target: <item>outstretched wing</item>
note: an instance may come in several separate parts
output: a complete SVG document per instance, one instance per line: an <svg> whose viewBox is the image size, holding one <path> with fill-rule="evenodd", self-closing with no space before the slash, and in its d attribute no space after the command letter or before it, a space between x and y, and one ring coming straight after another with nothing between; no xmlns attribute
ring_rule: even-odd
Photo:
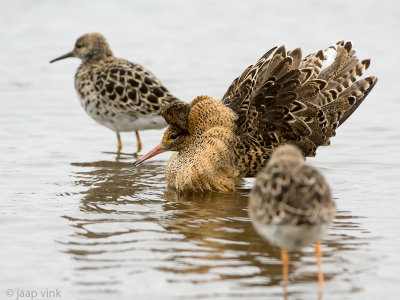
<svg viewBox="0 0 400 300"><path fill-rule="evenodd" d="M368 67L371 60L360 61L355 55L351 42L340 41L336 45L325 50L320 50L302 59L302 51L298 48L288 52L284 46L271 49L254 65L248 67L241 76L235 79L221 101L238 114L237 124L238 146L237 155L241 164L251 166L246 175L252 177L265 162L274 148L280 144L289 143L297 145L302 151L305 156L313 156L318 146L329 144L330 137L334 136L336 128L342 124L354 111L361 103L376 83L377 78L373 76L357 81ZM327 52L336 52L334 62L324 69L323 64L327 57Z"/></svg>

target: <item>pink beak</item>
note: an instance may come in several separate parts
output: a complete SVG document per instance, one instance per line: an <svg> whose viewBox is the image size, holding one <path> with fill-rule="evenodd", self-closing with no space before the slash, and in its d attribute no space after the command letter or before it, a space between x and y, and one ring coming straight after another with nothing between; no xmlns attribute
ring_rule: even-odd
<svg viewBox="0 0 400 300"><path fill-rule="evenodd" d="M152 157L164 152L164 150L161 145L158 145L147 153L142 156L133 163L134 166L138 166L140 164L144 161Z"/></svg>

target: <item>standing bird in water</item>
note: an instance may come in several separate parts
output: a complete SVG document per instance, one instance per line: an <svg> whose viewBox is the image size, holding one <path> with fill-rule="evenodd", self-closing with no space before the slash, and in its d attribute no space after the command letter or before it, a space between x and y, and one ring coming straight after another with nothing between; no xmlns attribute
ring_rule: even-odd
<svg viewBox="0 0 400 300"><path fill-rule="evenodd" d="M120 132L135 131L137 139L137 152L141 151L142 146L138 131L149 129L160 129L168 125L160 114L162 107L179 100L173 96L151 72L139 65L114 56L104 36L98 33L89 33L78 38L72 51L53 60L49 63L69 57L79 57L82 61L75 75L75 88L82 107L94 120L116 132L118 141L118 154L122 148Z"/></svg>
<svg viewBox="0 0 400 300"><path fill-rule="evenodd" d="M287 51L284 46L271 49L254 65L249 66L231 85L221 101L207 96L196 97L190 104L178 103L168 105L161 113L169 125L165 132L161 144L137 160L135 166L153 156L165 151L175 151L168 162L165 172L169 186L180 191L198 191L211 190L234 191L236 185L240 184L242 178L254 176L266 164L275 148L282 144L292 143L301 149L303 156L314 156L318 146L329 145L329 138L335 135L335 131L357 108L375 85L377 78L372 76L356 81L370 65L370 59L360 61L355 55L351 42L339 41L337 45L311 54L302 60L301 48ZM329 53L333 51L336 56L333 62L325 68L321 68Z"/></svg>
<svg viewBox="0 0 400 300"><path fill-rule="evenodd" d="M328 186L322 175L314 168L306 163L302 153L296 146L286 144L275 149L268 163L258 174L249 198L249 214L256 231L266 240L272 244L281 248L281 257L283 264L283 280L285 291L288 280L288 256L285 250L297 250L316 241L316 250L318 270L319 291L323 292L323 278L321 258L321 252L319 240L323 237L330 226L335 214L336 208Z"/></svg>

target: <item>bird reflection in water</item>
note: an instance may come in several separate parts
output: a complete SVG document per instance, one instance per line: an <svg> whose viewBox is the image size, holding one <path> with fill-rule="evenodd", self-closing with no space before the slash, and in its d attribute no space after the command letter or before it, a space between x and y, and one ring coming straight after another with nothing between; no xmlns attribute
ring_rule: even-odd
<svg viewBox="0 0 400 300"><path fill-rule="evenodd" d="M69 254L74 262L74 271L69 280L73 282L81 289L78 293L97 293L102 296L105 292L118 294L128 275L138 271L134 264L143 259L135 251L136 244L141 244L143 234L160 238L158 232L163 235L165 230L157 225L159 217L152 212L162 211L162 189L164 185L163 172L164 164L158 162L148 165L145 169L132 171L131 162L95 161L89 162L70 163L77 169L71 174L74 185L82 188L80 194L68 195L74 197L79 197L79 209L62 217L70 221L72 233L57 242L63 245L65 253Z"/></svg>
<svg viewBox="0 0 400 300"><path fill-rule="evenodd" d="M171 289L182 284L192 286L195 295L211 298L215 295L208 285L214 284L222 290L232 290L232 296L249 295L281 297L281 277L280 250L263 241L254 230L247 213L249 188L239 187L237 193L212 192L193 195L183 195L167 189L163 173L165 162L155 161L133 170L130 163L122 162L98 161L71 164L77 169L71 174L75 185L83 188L81 192L70 197L79 197L80 208L64 217L71 222L72 233L58 241L74 263L74 271L70 278L83 292L100 293L104 292L117 294L122 287L137 288L147 283L142 274L149 274L157 280L168 282L167 288ZM333 227L324 243L324 263L328 266L325 278L327 282L334 277L349 272L346 268L346 257L339 252L357 250L370 242L362 238L363 230L355 217L349 212L338 211ZM293 286L315 282L314 257L313 249L309 247L300 252L293 252L289 273ZM309 289L295 289L288 294L290 298L296 295L309 296ZM357 283L353 283L352 291L360 290Z"/></svg>
<svg viewBox="0 0 400 300"><path fill-rule="evenodd" d="M83 195L82 202L82 211L95 211L100 212L103 210L99 207L105 204L112 204L113 200L117 204L131 203L132 197L143 192L148 192L150 188L153 190L156 198L157 191L162 189L164 185L163 178L163 171L164 167L162 163L155 163L142 170L132 170L132 163L117 161L116 162L106 161L102 161L82 163L71 163L72 166L79 167L79 171L74 172L75 185L90 188L80 193ZM156 182L148 182L150 178Z"/></svg>
<svg viewBox="0 0 400 300"><path fill-rule="evenodd" d="M200 246L202 250L195 253L191 251L177 253L173 258L176 264L173 268L159 268L164 271L184 275L189 277L179 277L182 282L190 282L196 284L201 284L210 281L227 281L238 282L244 287L250 286L260 288L264 294L269 293L263 289L267 288L277 296L281 293L273 287L280 287L282 279L282 274L279 249L264 242L254 230L247 214L247 198L249 190L241 188L238 193L210 192L199 194L187 194L183 195L173 190L169 190L163 195L168 201L164 206L165 211L170 213L160 221L167 230L182 233L188 243ZM345 211L338 211L329 236L324 241L324 260L331 263L338 259L340 251L355 250L361 246L368 245L367 241L353 235L352 230L359 232L364 231L357 222L358 218ZM315 259L312 245L302 250L292 252L289 273L294 283L315 283L314 261L303 258L308 257ZM325 272L325 278L327 282L342 272ZM291 295L301 294L305 291L296 290L284 294L282 298L287 299ZM316 288L315 292L321 300L323 295ZM200 274L211 274L217 275L211 278ZM342 257L341 264L345 265Z"/></svg>

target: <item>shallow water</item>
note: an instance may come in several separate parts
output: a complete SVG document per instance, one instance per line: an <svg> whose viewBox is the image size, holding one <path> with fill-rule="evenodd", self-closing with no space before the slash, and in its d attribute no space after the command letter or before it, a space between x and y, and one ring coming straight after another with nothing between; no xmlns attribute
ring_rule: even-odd
<svg viewBox="0 0 400 300"><path fill-rule="evenodd" d="M399 192L400 153L399 96L397 92L397 51L399 47L400 9L397 3L389 1L338 1L323 4L319 1L270 3L263 1L129 1L97 2L95 7L80 1L62 2L42 1L2 1L0 13L0 37L3 43L0 59L0 197L0 258L0 299L28 299L26 292L38 292L36 299L48 299L53 297L40 297L40 292L59 290L62 299L283 299L281 267L278 249L267 245L254 231L247 215L247 197L253 181L249 178L237 193L212 193L192 198L183 198L167 190L163 171L169 155L164 154L136 168L131 167L135 157L130 155L115 156L116 140L114 133L92 121L79 106L73 87L73 75L79 63L73 59L48 64L49 60L71 50L76 38L85 32L98 31L106 35L115 54L143 64L159 77L176 96L187 101L202 93L220 98L237 75L272 46L284 43L291 48L301 46L304 53L326 47L341 39L352 39L360 57L372 57L372 65L366 74L379 76L378 84L358 110L339 130L330 147L320 148L316 157L308 160L326 176L339 207L335 222L323 244L323 267L326 281L324 299L397 299L400 291ZM289 299L318 299L318 290L314 250L309 247L291 256ZM142 132L144 153L160 142L162 131ZM125 154L136 150L134 133L122 134Z"/></svg>

